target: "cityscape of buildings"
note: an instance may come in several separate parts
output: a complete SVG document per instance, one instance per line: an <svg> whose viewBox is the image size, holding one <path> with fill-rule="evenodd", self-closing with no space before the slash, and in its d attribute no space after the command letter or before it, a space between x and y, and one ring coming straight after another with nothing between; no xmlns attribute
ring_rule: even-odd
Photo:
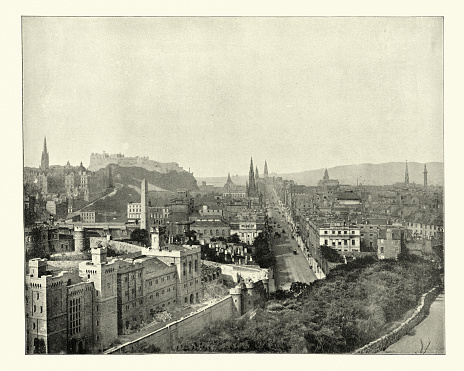
<svg viewBox="0 0 464 371"><path fill-rule="evenodd" d="M21 17L23 172L23 275L24 354L181 354L189 353L396 354L445 354L445 229L443 135L443 17L123 17Z"/></svg>
<svg viewBox="0 0 464 371"><path fill-rule="evenodd" d="M114 162L92 172L81 165L50 166L48 145L45 139L39 168L24 168L24 195L26 278L25 295L26 353L105 353L121 343L121 339L157 322L161 314L182 311L192 307L205 305L211 283L230 281L221 298L229 298L233 310L229 316L239 316L255 307L278 289L275 267L260 267L254 240L265 236L268 240L287 232L301 250L302 256L319 280L328 275L335 264L329 261L322 248L331 248L340 256L342 264L367 256L383 259L397 259L404 251L441 264L439 251L443 251L443 187L428 185L425 164L422 185L409 183L409 170L406 162L403 181L383 186L344 185L329 176L327 169L317 186L303 186L279 177L269 177L267 160L261 177L251 158L246 186L235 185L230 176L222 188L204 184L195 190L178 189L160 206L151 206L152 192L146 179L140 181L138 202L129 202L122 206L125 217L121 222L104 219L101 211L89 211L84 207L102 198L117 198L122 185L113 176ZM276 211L285 218L288 229L276 222ZM176 350L175 341L169 347L166 351Z"/></svg>

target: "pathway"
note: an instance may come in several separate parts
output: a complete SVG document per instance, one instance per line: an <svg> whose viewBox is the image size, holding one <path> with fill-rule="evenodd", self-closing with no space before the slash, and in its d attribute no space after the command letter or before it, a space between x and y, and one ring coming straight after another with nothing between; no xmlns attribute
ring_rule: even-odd
<svg viewBox="0 0 464 371"><path fill-rule="evenodd" d="M384 351L378 354L445 354L444 321L444 294L440 294L431 305L429 315L407 335L403 337Z"/></svg>

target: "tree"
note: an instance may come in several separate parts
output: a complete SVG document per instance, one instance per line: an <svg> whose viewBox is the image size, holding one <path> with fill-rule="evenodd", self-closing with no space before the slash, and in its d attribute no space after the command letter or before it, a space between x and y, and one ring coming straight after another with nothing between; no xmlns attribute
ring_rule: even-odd
<svg viewBox="0 0 464 371"><path fill-rule="evenodd" d="M329 262L338 263L344 262L341 256L337 253L337 251L326 245L321 245L320 247L321 253L324 259L325 259Z"/></svg>
<svg viewBox="0 0 464 371"><path fill-rule="evenodd" d="M232 235L227 238L227 242L231 243L235 243L236 244L240 243L240 239L238 234L236 233Z"/></svg>
<svg viewBox="0 0 464 371"><path fill-rule="evenodd" d="M50 255L47 248L48 240L45 238L44 240L43 229L40 227L32 227L30 236L32 240L32 247L26 251L26 261L35 258L45 258L49 259Z"/></svg>
<svg viewBox="0 0 464 371"><path fill-rule="evenodd" d="M135 229L131 234L131 240L134 241L138 242L145 246L147 246L149 243L150 236L148 231L144 229Z"/></svg>

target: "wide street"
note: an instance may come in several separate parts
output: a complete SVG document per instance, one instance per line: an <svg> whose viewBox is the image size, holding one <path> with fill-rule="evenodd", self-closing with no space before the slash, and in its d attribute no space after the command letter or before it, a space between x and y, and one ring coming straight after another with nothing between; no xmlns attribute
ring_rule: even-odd
<svg viewBox="0 0 464 371"><path fill-rule="evenodd" d="M314 272L310 269L309 264L298 246L296 241L291 236L291 231L285 219L276 210L272 210L271 216L276 223L275 230L281 234L281 238L274 239L274 244L273 248L276 258L275 285L276 289L289 289L292 282L299 282L310 283L316 280L317 278ZM286 233L281 233L283 229ZM293 254L295 250L298 254ZM276 227L280 224L280 228Z"/></svg>

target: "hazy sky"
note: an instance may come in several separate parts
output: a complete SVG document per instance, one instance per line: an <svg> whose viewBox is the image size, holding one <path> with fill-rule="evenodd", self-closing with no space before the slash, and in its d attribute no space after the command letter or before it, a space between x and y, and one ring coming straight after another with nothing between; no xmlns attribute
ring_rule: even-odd
<svg viewBox="0 0 464 371"><path fill-rule="evenodd" d="M88 167L91 152L123 153L127 156L147 156L160 162L175 162L199 176L219 176L248 173L250 155L262 174L265 158L271 172L288 173L346 164L373 163L407 160L421 162L443 161L443 24L441 18L191 18L29 18L22 19L23 55L23 108L24 158L26 166L39 166L45 134L52 164L77 164L81 161Z"/></svg>

